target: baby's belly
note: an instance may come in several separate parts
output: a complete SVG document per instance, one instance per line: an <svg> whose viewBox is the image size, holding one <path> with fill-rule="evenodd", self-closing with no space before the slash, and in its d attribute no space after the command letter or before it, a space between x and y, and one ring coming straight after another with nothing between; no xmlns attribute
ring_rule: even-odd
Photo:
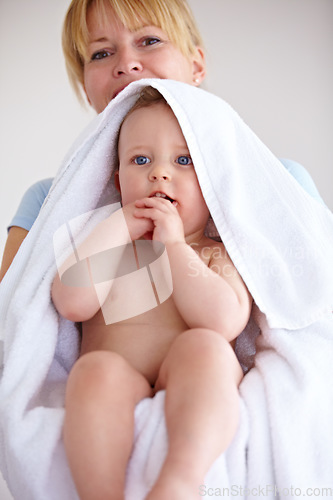
<svg viewBox="0 0 333 500"><path fill-rule="evenodd" d="M82 336L81 355L94 350L109 350L117 353L124 357L132 366L145 376L151 385L155 384L161 365L172 343L178 335L188 328L180 316L171 299L152 310L129 320L123 321L106 326L101 311L93 318L82 325Z"/></svg>

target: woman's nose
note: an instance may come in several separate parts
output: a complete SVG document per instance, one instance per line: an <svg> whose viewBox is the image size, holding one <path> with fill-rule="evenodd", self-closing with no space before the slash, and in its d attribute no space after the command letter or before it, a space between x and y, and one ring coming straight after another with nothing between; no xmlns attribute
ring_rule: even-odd
<svg viewBox="0 0 333 500"><path fill-rule="evenodd" d="M135 73L141 72L143 68L141 63L136 55L134 51L129 48L120 49L116 55L116 60L114 68L114 76L129 75Z"/></svg>

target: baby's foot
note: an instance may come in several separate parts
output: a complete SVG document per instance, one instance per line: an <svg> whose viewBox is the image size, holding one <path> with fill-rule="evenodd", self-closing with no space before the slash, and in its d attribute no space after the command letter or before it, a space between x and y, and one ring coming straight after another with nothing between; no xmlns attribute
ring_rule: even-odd
<svg viewBox="0 0 333 500"><path fill-rule="evenodd" d="M158 480L146 498L146 500L185 500L196 500L200 498L199 492L200 482L197 484L190 483L184 479L178 478L171 478L173 479Z"/></svg>

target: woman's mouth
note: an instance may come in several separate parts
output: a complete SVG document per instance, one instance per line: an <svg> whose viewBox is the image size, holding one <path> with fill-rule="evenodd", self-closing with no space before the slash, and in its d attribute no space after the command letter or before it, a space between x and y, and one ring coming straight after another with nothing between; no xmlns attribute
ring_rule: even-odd
<svg viewBox="0 0 333 500"><path fill-rule="evenodd" d="M113 95L112 99L113 99L128 86L126 85L116 91L115 92Z"/></svg>

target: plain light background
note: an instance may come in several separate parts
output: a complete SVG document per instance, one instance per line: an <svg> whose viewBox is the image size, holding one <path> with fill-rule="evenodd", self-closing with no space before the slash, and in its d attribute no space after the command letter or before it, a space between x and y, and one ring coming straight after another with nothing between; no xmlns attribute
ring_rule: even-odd
<svg viewBox="0 0 333 500"><path fill-rule="evenodd" d="M231 104L276 156L291 158L303 164L310 173L327 205L333 210L333 152L332 148L333 126L333 59L332 55L333 37L333 1L327 0L190 0L206 44L208 72L205 88L219 95ZM79 105L67 79L60 43L61 24L70 0L0 0L0 56L1 66L0 89L0 251L1 255L7 237L6 228L27 188L39 179L54 176L69 146L95 114Z"/></svg>
<svg viewBox="0 0 333 500"><path fill-rule="evenodd" d="M328 207L333 210L333 99L332 95L333 83L333 0L189 0L204 38L208 65L208 76L204 87L228 101L277 157L293 159L303 164L311 175ZM7 235L6 228L27 188L40 179L54 176L69 146L94 115L92 111L82 107L76 100L67 80L60 43L62 21L70 0L0 0L0 162L0 255L3 250ZM0 476L0 499L6 500L11 498Z"/></svg>

